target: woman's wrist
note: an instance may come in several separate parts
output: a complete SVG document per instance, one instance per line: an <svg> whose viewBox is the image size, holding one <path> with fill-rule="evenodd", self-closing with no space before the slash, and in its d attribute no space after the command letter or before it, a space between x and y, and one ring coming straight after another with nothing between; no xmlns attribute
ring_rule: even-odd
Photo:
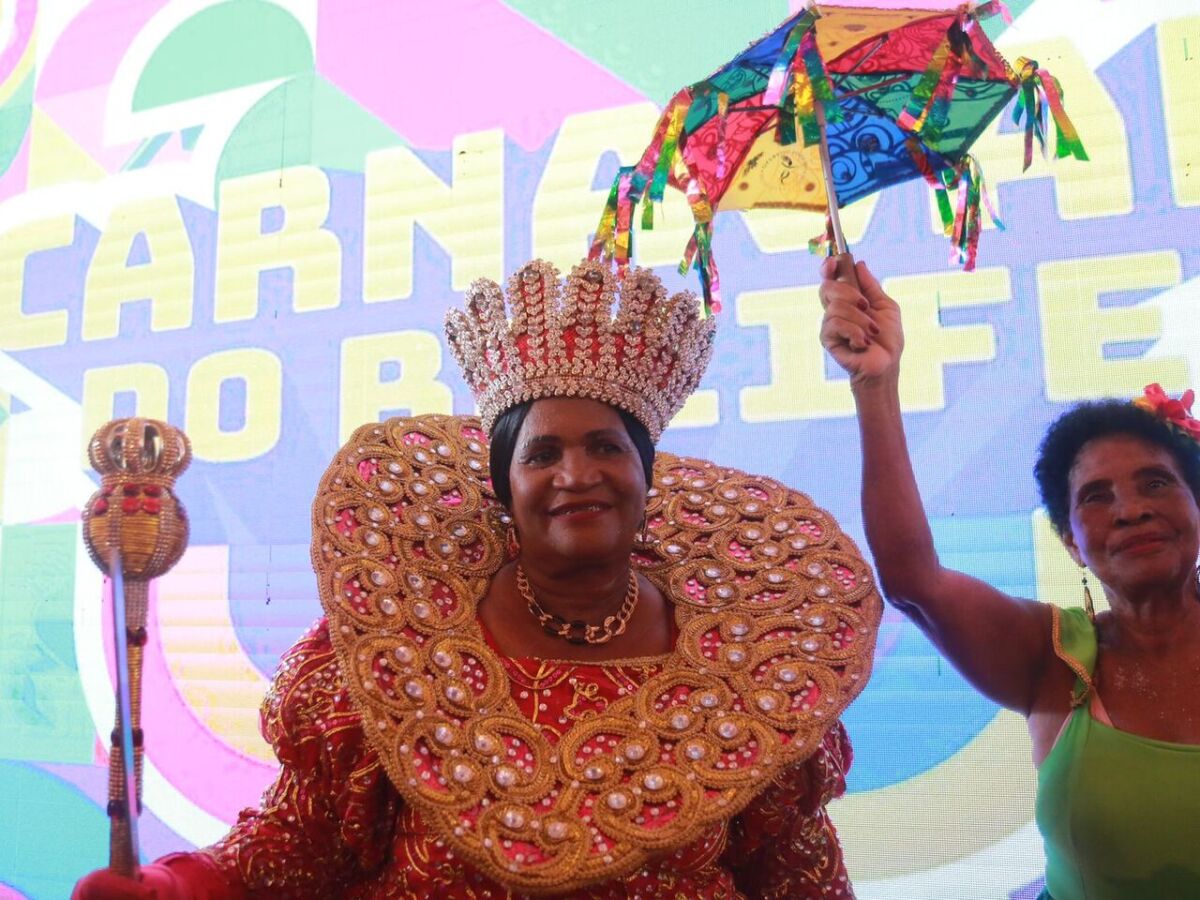
<svg viewBox="0 0 1200 900"><path fill-rule="evenodd" d="M857 401L882 399L898 395L899 379L899 371L897 367L881 373L869 374L857 373L851 376L850 383L851 391Z"/></svg>

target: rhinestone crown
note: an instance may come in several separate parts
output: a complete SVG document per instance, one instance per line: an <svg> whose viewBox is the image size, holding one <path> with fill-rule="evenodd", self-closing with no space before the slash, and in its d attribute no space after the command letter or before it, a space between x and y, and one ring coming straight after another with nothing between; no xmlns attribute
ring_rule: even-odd
<svg viewBox="0 0 1200 900"><path fill-rule="evenodd" d="M483 427L489 431L498 415L516 404L544 397L573 396L592 398L626 410L645 425L654 442L697 385L712 355L715 319L700 319L695 295L684 291L669 297L660 280L649 270L630 268L619 283L609 269L597 261L577 264L563 284L555 266L537 259L510 276L506 293L493 281L480 278L468 289L465 310L450 310L446 322L447 340L479 405Z"/></svg>

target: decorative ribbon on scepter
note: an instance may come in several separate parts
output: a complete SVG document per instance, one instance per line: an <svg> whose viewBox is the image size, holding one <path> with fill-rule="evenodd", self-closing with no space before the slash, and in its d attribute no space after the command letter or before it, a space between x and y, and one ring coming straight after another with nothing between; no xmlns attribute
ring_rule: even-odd
<svg viewBox="0 0 1200 900"><path fill-rule="evenodd" d="M90 498L82 514L83 538L91 559L111 580L112 588L117 710L109 763L110 870L128 876L136 874L138 864L137 818L141 808L143 737L141 725L141 680L146 631L149 581L167 572L181 558L188 542L188 522L184 508L173 492L174 482L191 461L191 445L182 431L153 419L131 418L114 420L101 427L90 440L88 454L92 466L101 476L101 488Z"/></svg>

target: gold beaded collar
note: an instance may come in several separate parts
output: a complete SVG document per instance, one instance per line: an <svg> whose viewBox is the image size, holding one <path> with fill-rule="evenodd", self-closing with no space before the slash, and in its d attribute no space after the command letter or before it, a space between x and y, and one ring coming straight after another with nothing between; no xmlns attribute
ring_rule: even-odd
<svg viewBox="0 0 1200 900"><path fill-rule="evenodd" d="M569 891L629 873L657 855L688 845L708 828L740 811L783 767L806 758L868 679L882 603L866 562L828 514L777 481L659 452L646 515L652 541L634 548L634 562L674 605L679 638L661 672L596 716L575 723L557 742L519 715L501 662L485 640L474 611L506 557L503 538L508 518L490 491L487 442L476 418L430 415L360 427L335 457L321 481L313 508L313 560L333 642L366 733L397 790L461 858L513 890L537 893Z"/></svg>

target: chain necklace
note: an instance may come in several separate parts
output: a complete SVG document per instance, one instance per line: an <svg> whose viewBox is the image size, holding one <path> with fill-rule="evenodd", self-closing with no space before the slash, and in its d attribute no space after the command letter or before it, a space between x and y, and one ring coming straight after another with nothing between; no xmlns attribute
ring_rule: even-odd
<svg viewBox="0 0 1200 900"><path fill-rule="evenodd" d="M600 625L589 624L580 620L567 620L544 609L536 598L522 566L516 563L516 581L518 592L525 601L530 612L548 634L564 639L573 644L604 644L623 633L639 600L640 590L636 572L631 568L628 587L620 608L616 614L607 616Z"/></svg>

